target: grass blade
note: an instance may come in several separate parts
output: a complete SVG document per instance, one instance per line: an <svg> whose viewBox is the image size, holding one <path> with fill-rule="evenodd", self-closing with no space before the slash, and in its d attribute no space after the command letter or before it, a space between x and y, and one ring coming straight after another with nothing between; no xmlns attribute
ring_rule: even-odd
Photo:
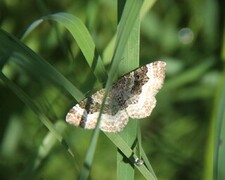
<svg viewBox="0 0 225 180"><path fill-rule="evenodd" d="M91 36L88 31L87 29L80 19L75 16L72 15L67 13L58 13L51 15L42 18L44 19L53 20L63 25L72 35L76 41L83 54L86 59L87 62L93 71L95 75L100 82L105 82L107 75L104 65L99 55L98 54Z"/></svg>
<svg viewBox="0 0 225 180"><path fill-rule="evenodd" d="M67 146L63 139L63 137L58 132L55 128L53 124L51 122L40 109L38 105L33 102L30 97L29 97L16 85L12 82L1 72L0 73L0 78L5 84L6 85L27 105L27 107L31 108L34 113L39 117L42 122L49 130L55 137L58 141ZM69 148L67 147L66 147L67 149Z"/></svg>
<svg viewBox="0 0 225 180"><path fill-rule="evenodd" d="M95 45L91 36L86 27L80 19L75 16L71 14L65 13L58 13L46 16L41 19L37 20L31 24L25 33L23 37L24 38L35 28L44 20L50 20L55 21L63 25L71 34L77 43L83 54L86 59L87 62L95 75L100 82L105 82L107 78L107 74L103 63L100 56L99 56L95 47Z"/></svg>
<svg viewBox="0 0 225 180"><path fill-rule="evenodd" d="M98 120L97 127L94 132L91 142L92 142L89 147L81 173L81 177L85 178L86 180L89 174L89 169L86 168L92 167L91 166L95 150L96 149L97 139L99 135L99 127L102 110L103 110L107 95L112 84L115 74L116 71L117 73L117 68L119 63L122 58L123 53L129 37L135 22L139 15L140 9L141 9L142 1L138 1L134 0L135 1L128 1L127 9L125 15L124 13L121 19L121 23L119 26L117 39L114 54L112 61L112 63L106 85L105 90L105 94L103 99L99 117Z"/></svg>
<svg viewBox="0 0 225 180"><path fill-rule="evenodd" d="M0 47L0 53L1 57L0 61L0 65L2 68L8 63L16 63L16 65L20 65L24 67L23 72L25 69L32 74L29 75L33 76L37 76L37 80L47 80L52 83L64 88L67 90L79 100L84 95L75 87L55 69L22 43L14 37L1 30L0 31L0 38L3 42ZM36 114L41 121L54 136L58 141L62 143L65 148L68 149L69 153L73 156L72 151L68 148L67 144L59 132L57 131L52 123L42 110L41 106L30 98L25 92L14 83L6 77L2 71L0 73L0 78L4 83L6 85L11 89L11 91L15 93L24 103L28 107Z"/></svg>
<svg viewBox="0 0 225 180"><path fill-rule="evenodd" d="M219 96L218 107L215 118L216 125L215 130L215 138L214 143L215 141L214 148L214 163L213 161L214 167L214 172L213 179L217 180L224 179L225 177L224 167L225 165L225 125L225 113L224 109L225 105L225 83L224 79L223 86L221 95Z"/></svg>
<svg viewBox="0 0 225 180"><path fill-rule="evenodd" d="M5 57L0 59L0 67L3 67L10 59L17 63L17 65L21 66L29 72L32 74L30 75L37 77L38 81L40 79L44 81L51 82L56 85L68 91L77 101L81 101L84 97L83 93L71 83L62 75L48 63L17 39L2 30L0 30L0 40L1 38L0 53L1 57ZM16 57L17 58L12 58L12 57Z"/></svg>
<svg viewBox="0 0 225 180"><path fill-rule="evenodd" d="M118 148L122 151L125 156L129 159L130 163L134 164L134 165L146 179L152 179L150 180L156 179L154 174L150 172L148 168L144 165L141 165L139 166L134 163L135 162L135 158L138 158L138 155L133 152L133 151L130 147L123 139L119 134L111 133L105 133L105 134L113 143L117 145Z"/></svg>
<svg viewBox="0 0 225 180"><path fill-rule="evenodd" d="M120 75L128 72L138 67L139 65L139 51L140 45L139 41L140 37L140 18L137 18L131 33L124 51L124 58L120 65L118 69ZM127 158L120 149L118 149L117 154L117 179L129 180L134 179L134 166L131 162L129 163L128 164L129 160ZM129 146L134 148L134 144L137 136L137 129L138 123L137 125L137 120L132 120L132 122L129 122L125 130L120 133L121 136L124 140ZM128 10L125 7L124 11ZM122 8L117 8L120 9L124 9Z"/></svg>

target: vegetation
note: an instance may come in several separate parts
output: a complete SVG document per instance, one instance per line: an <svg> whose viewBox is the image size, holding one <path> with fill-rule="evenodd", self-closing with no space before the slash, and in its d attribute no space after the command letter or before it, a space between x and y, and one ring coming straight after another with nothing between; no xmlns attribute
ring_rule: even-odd
<svg viewBox="0 0 225 180"><path fill-rule="evenodd" d="M182 179L199 180L224 179L225 153L224 141L225 133L225 119L224 115L225 99L225 82L224 73L225 47L224 14L222 1L207 0L175 1L136 0L118 1L76 1L66 0L62 2L54 1L18 1L2 0L0 4L1 19L0 40L0 129L0 179L11 179L81 179ZM65 123L65 115L73 105L102 87L108 89L116 78L140 66L158 60L167 61L167 68L165 84L157 96L157 105L150 117L142 120L131 120L123 132L119 133L103 133L97 128L93 130L85 130L81 128L77 128ZM134 161L140 155L145 164L140 165Z"/></svg>

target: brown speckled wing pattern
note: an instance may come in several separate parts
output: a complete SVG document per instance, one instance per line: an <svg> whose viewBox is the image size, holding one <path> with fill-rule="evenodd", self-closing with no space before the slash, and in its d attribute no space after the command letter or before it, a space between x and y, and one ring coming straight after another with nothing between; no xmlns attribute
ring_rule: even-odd
<svg viewBox="0 0 225 180"><path fill-rule="evenodd" d="M156 104L155 96L164 83L166 63L162 61L156 61L141 67L123 76L116 81L112 86L108 94L105 105L104 109L101 116L100 129L107 132L119 132L125 127L128 122L129 118L133 118L138 119L144 118L150 115ZM92 129L96 127L97 120L99 115L105 90L101 89L91 96L83 100L78 104L75 105L68 113L66 117L66 121L71 124L75 126L80 126L86 129Z"/></svg>

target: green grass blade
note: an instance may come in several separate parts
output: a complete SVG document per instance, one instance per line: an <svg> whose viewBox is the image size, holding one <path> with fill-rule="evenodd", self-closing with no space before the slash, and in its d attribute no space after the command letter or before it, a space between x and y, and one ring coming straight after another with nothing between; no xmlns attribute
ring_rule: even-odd
<svg viewBox="0 0 225 180"><path fill-rule="evenodd" d="M112 62L112 65L109 74L108 83L110 86L114 77L113 76L117 70L119 64L122 60L123 59L122 57L129 38L132 31L136 22L139 17L140 10L142 6L143 1L133 0L131 0L126 3L121 20L119 24L118 30L117 37L114 54ZM106 87L107 89L107 84Z"/></svg>
<svg viewBox="0 0 225 180"><path fill-rule="evenodd" d="M146 179L150 179L152 180L156 179L154 174L149 171L145 165L141 165L139 166L135 164L135 158L138 158L138 156L123 139L119 134L111 133L105 133L105 134L113 143L117 145L117 146L129 160L139 171Z"/></svg>
<svg viewBox="0 0 225 180"><path fill-rule="evenodd" d="M145 153L143 148L141 148L141 154L144 162L147 168L151 174L152 177L154 177L154 179L158 179L157 178L153 169L148 159L146 154Z"/></svg>
<svg viewBox="0 0 225 180"><path fill-rule="evenodd" d="M118 147L117 154L117 179L120 180L125 179L123 180L130 179L134 179L134 165L131 161L130 163L128 157L125 156L123 150L122 150L119 148ZM125 129L121 132L119 134L122 139L126 142L129 147L135 146L134 145L136 139L137 121L135 120L131 120L133 121L129 122Z"/></svg>
<svg viewBox="0 0 225 180"><path fill-rule="evenodd" d="M47 80L52 83L64 88L67 90L79 100L84 95L77 89L66 79L57 71L53 67L38 56L31 50L18 40L12 36L1 30L0 31L0 38L3 42L0 46L0 57L1 55L0 64L2 68L8 63L16 63L16 65L20 65L25 69L29 72L31 76L37 76L37 79L41 80L42 79ZM41 121L49 130L55 137L59 141L62 143L73 157L72 151L68 147L60 133L54 128L54 126L42 110L41 106L35 102L21 89L15 84L11 81L0 71L0 78L11 90L13 92L36 114Z"/></svg>
<svg viewBox="0 0 225 180"><path fill-rule="evenodd" d="M124 53L124 58L119 67L119 74L123 74L128 72L138 67L139 65L139 51L140 45L139 41L140 37L140 18L138 18L135 23L127 43ZM133 164L131 163L127 163L127 161L129 161L120 149L118 149L117 154L117 179L120 180L129 180L134 179L134 173L135 173ZM132 119L131 122L129 122L126 129L120 133L121 136L127 144L131 147L133 146L137 136L137 127L138 125L137 120ZM126 9L123 10L126 11Z"/></svg>
<svg viewBox="0 0 225 180"><path fill-rule="evenodd" d="M98 54L91 36L82 21L78 18L77 17L67 13L57 13L55 14L43 17L44 20L53 20L63 25L72 35L76 41L83 54L86 59L87 62L93 71L95 75L100 82L105 82L107 75L105 68L100 56Z"/></svg>
<svg viewBox="0 0 225 180"><path fill-rule="evenodd" d="M139 42L140 20L144 15L145 14L147 9L148 9L153 5L154 1L146 1L144 2L145 6L143 4L142 9L141 18L138 16L139 18L135 17L134 19L137 18L135 22L135 24L133 24L133 28L126 46L125 50L123 51L124 55L122 62L120 62L118 69L120 75L128 72L138 67L139 65ZM117 159L117 179L133 179L134 177L134 170L133 166L129 164L124 161L121 160L125 158L124 157L123 153L120 149L118 152ZM121 133L121 135L124 139L129 145L131 147L133 144L136 137L137 124L134 119L132 123L128 123L125 133ZM129 8L133 6L127 6L127 10L126 8L123 10L128 12L124 12L124 17L127 17L129 13ZM110 45L107 49L106 56L112 56L109 54L112 54L109 50L112 45ZM128 25L123 24L124 22L122 17L120 24L120 25L125 27ZM152 169L153 168L151 168L153 176L155 177L155 175ZM146 157L145 160L149 164L150 164ZM124 9L122 8L117 8L120 9ZM118 2L118 4L120 3L122 2ZM120 32L118 29L118 33ZM120 14L122 13L117 13Z"/></svg>
<svg viewBox="0 0 225 180"><path fill-rule="evenodd" d="M128 1L127 9L125 15L124 13L121 19L121 23L119 26L117 40L111 67L109 73L105 89L105 94L103 99L99 117L98 116L97 127L95 130L91 142L93 142L89 147L85 160L83 168L81 172L81 176L85 178L86 180L89 174L89 169L85 168L87 167L91 167L92 162L96 147L97 141L97 139L99 135L99 127L102 110L103 110L107 95L112 84L115 74L116 71L117 73L117 68L119 63L122 58L123 53L133 26L137 19L141 8L142 2L143 1L138 1L134 0L136 1Z"/></svg>
<svg viewBox="0 0 225 180"><path fill-rule="evenodd" d="M119 67L119 74L123 74L132 70L138 67L139 66L139 62L140 34L140 23L141 17L139 16L138 16L133 27L128 41L124 53L124 58ZM126 158L121 150L119 149L118 153L117 154L117 179L134 179L134 169L133 164L127 162ZM121 136L130 147L132 147L137 137L137 127L139 125L136 120L131 120L134 122L129 122L126 129L121 133L120 134ZM146 10L152 6L153 2L154 1L145 1L143 6L142 7L141 15L142 15L142 18L146 12ZM149 164L150 164L147 159L146 157L145 160ZM125 11L128 9L124 8L124 10ZM142 148L141 145L139 148L143 149ZM123 9L123 8L117 8L119 9ZM122 22L119 24L122 25ZM153 175L155 176L154 173L153 171ZM141 135L138 136L139 137L141 137ZM141 141L141 139L137 140Z"/></svg>
<svg viewBox="0 0 225 180"><path fill-rule="evenodd" d="M213 161L214 167L214 172L213 179L217 180L224 179L225 179L225 174L224 170L225 164L225 125L225 110L224 112L225 104L225 80L223 83L223 86L221 94L219 97L218 102L217 112L215 118L216 125L215 129L214 150L214 163Z"/></svg>
<svg viewBox="0 0 225 180"><path fill-rule="evenodd" d="M100 129L98 128L96 128L91 139L87 152L85 158L84 163L82 169L78 178L80 180L84 180L88 179L93 161L96 148L99 135L100 131Z"/></svg>
<svg viewBox="0 0 225 180"><path fill-rule="evenodd" d="M118 72L120 75L128 72L138 67L139 65L139 40L140 22L139 15L141 7L143 2L139 1L140 2L134 1L127 1L124 8L117 8L119 9L123 9L122 18L119 17L120 21L119 26L116 47L113 62L111 69L114 73L113 67L114 63L116 68L119 63ZM124 153L120 148L117 153L117 179L134 179L134 168L132 163L127 163L127 159L124 155ZM130 147L134 144L136 137L137 124L135 120L132 122L128 123L127 127L124 131L120 133L122 137L125 141ZM122 58L122 54L124 56L122 62L119 57L117 60L117 56ZM120 38L123 38L128 41L120 41ZM120 60L122 63L119 64ZM123 6L124 4L120 5Z"/></svg>
<svg viewBox="0 0 225 180"><path fill-rule="evenodd" d="M154 4L156 1L157 0L144 0L144 3L143 3L140 15L140 19L142 20L143 18L149 10Z"/></svg>
<svg viewBox="0 0 225 180"><path fill-rule="evenodd" d="M42 143L39 147L36 155L32 161L32 162L28 164L26 169L24 173L23 174L23 179L29 179L33 176L32 175L38 168L44 160L51 152L50 152L54 146L57 142L57 141L54 135L49 131L45 137L43 139ZM66 127L65 123L59 120L54 124L54 128L61 134L62 134Z"/></svg>
<svg viewBox="0 0 225 180"><path fill-rule="evenodd" d="M81 101L84 97L83 93L71 83L53 67L43 59L32 51L32 50L27 47L17 39L2 30L0 30L0 40L1 38L0 53L1 57L4 57L0 59L0 67L2 67L11 59L27 71L33 76L34 76L39 80L50 82L68 91L77 101ZM6 57L12 57L11 58L10 58L6 58ZM16 58L12 58L15 57L16 55Z"/></svg>
<svg viewBox="0 0 225 180"><path fill-rule="evenodd" d="M51 134L48 139L52 141L48 141L48 144L45 144L45 148L40 149L36 157L37 159L31 164L29 166L25 172L24 170L24 177L30 177L34 171L40 164L42 162L41 159L42 159L50 153L50 151L57 142L58 140L64 147L64 148L68 150L72 157L74 157L74 155L71 150L68 146L61 134L65 127L65 125L64 124L59 127L55 128L55 127L49 119L41 109L42 109L39 105L32 100L26 93L15 84L11 81L0 71L0 78L9 89L17 95L26 106L30 108L47 128Z"/></svg>
<svg viewBox="0 0 225 180"><path fill-rule="evenodd" d="M33 30L43 22L43 19L39 19L39 20L34 21L27 29L23 35L21 39L25 39Z"/></svg>
<svg viewBox="0 0 225 180"><path fill-rule="evenodd" d="M0 78L5 84L6 85L23 101L27 106L28 107L37 115L42 122L49 130L55 137L59 141L65 145L65 143L62 136L61 135L54 127L54 126L51 122L45 115L41 110L37 104L33 102L31 98L26 95L19 87L12 82L1 72L0 73Z"/></svg>
<svg viewBox="0 0 225 180"><path fill-rule="evenodd" d="M110 63L111 58L112 60L113 54L113 50L115 45L116 37L117 36L113 36L113 37L108 45L105 49L103 53L103 60L106 64ZM145 15L150 8L152 7L155 2L155 0L144 0L144 2L142 6L140 18L141 21ZM126 67L124 67L128 69L127 70L126 72L129 72L129 70L133 70L134 68L138 67L139 63L134 66L130 68L129 67L130 64L128 62L128 68ZM122 74L124 70L122 70L121 72ZM121 3L121 1L117 2L120 3ZM131 51L134 50L133 48ZM132 44L131 45L132 47Z"/></svg>

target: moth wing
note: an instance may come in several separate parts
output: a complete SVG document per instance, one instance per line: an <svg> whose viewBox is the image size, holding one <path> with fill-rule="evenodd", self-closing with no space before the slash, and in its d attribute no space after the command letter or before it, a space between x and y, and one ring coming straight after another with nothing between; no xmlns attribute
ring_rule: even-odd
<svg viewBox="0 0 225 180"><path fill-rule="evenodd" d="M166 63L162 61L156 61L145 66L146 72L142 74L142 78L148 80L143 83L141 87L137 88L136 92L133 92L134 96L130 98L128 104L130 105L126 108L127 114L128 112L129 117L138 119L140 118L144 118L150 115L152 111L156 105L156 99L155 97L159 90L162 86L164 81L165 75L165 71Z"/></svg>

